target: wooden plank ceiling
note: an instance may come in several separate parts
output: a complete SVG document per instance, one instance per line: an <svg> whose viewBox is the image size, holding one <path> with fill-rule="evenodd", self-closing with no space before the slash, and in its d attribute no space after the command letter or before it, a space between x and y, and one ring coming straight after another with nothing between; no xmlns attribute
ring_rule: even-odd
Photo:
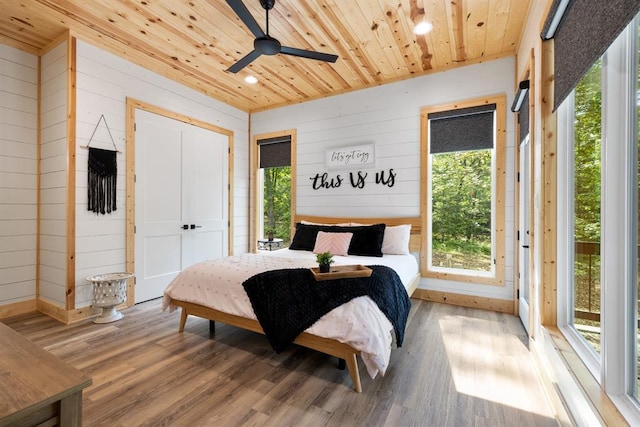
<svg viewBox="0 0 640 427"><path fill-rule="evenodd" d="M225 70L252 50L254 36L224 0L0 0L0 42L34 53L40 52L68 30L79 38L245 111L253 112L387 83L515 54L531 0L278 0L269 14L269 33L286 46L335 54L340 57L334 64L280 54L272 56L263 55L235 75ZM244 0L245 5L265 32L265 11L258 0ZM433 23L433 31L423 36L413 35L412 26L423 18ZM258 84L250 85L243 81L248 74L258 77Z"/></svg>

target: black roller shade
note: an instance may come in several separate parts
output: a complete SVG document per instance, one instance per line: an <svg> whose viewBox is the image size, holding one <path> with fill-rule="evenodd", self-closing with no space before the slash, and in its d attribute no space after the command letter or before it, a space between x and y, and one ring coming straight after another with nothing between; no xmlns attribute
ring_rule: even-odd
<svg viewBox="0 0 640 427"><path fill-rule="evenodd" d="M544 40L548 40L554 37L554 35L561 21L568 6L573 0L554 0L551 6L540 37Z"/></svg>
<svg viewBox="0 0 640 427"><path fill-rule="evenodd" d="M518 112L524 104L524 99L528 94L530 84L529 80L525 80L520 82L511 109L512 112Z"/></svg>
<svg viewBox="0 0 640 427"><path fill-rule="evenodd" d="M519 122L519 141L522 142L530 132L529 127L529 91L527 91L524 99L519 110L518 120Z"/></svg>
<svg viewBox="0 0 640 427"><path fill-rule="evenodd" d="M262 168L276 167L291 166L291 138L288 134L287 136L264 139L258 140L257 143L259 146L259 167Z"/></svg>
<svg viewBox="0 0 640 427"><path fill-rule="evenodd" d="M554 111L558 107L575 87L596 60L602 56L615 39L630 22L640 9L640 0L567 0L554 0L542 32L542 39L554 38ZM564 11L561 18L556 16ZM552 28L557 24L557 29Z"/></svg>
<svg viewBox="0 0 640 427"><path fill-rule="evenodd" d="M431 113L428 115L430 130L430 154L487 149L494 148L494 113L496 109L496 103L479 106Z"/></svg>

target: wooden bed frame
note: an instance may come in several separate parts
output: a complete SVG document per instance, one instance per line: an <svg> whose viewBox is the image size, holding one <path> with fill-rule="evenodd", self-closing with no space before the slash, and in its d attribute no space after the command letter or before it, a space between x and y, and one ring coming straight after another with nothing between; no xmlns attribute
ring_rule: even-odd
<svg viewBox="0 0 640 427"><path fill-rule="evenodd" d="M349 345L336 340L321 337L304 332L295 339L294 343L338 358L345 361L353 382L354 390L360 394L362 390L357 361L358 351ZM172 304L182 309L179 328L179 332L184 332L187 317L191 315L207 319L213 322L217 321L254 332L265 334L257 320L251 319L229 314L200 305L188 302L172 299ZM326 224L333 223L355 222L365 224L385 223L390 226L395 225L412 224L410 246L411 252L420 251L420 218L409 217L403 218L332 218L309 216L297 216L296 223L302 220ZM420 272L412 280L407 289L410 297L420 283Z"/></svg>

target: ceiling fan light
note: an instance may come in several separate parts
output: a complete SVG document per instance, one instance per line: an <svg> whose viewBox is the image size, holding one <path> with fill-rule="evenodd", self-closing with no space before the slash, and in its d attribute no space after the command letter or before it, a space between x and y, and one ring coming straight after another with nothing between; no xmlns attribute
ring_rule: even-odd
<svg viewBox="0 0 640 427"><path fill-rule="evenodd" d="M258 80L255 76L251 75L244 77L244 81L249 84L255 84L259 81Z"/></svg>
<svg viewBox="0 0 640 427"><path fill-rule="evenodd" d="M413 29L414 34L419 35L424 35L428 33L433 29L433 25L430 22L423 20L416 25Z"/></svg>
<svg viewBox="0 0 640 427"><path fill-rule="evenodd" d="M280 52L281 48L281 44L278 40L267 35L267 36L255 39L254 42L254 49L262 54L267 55L274 55Z"/></svg>

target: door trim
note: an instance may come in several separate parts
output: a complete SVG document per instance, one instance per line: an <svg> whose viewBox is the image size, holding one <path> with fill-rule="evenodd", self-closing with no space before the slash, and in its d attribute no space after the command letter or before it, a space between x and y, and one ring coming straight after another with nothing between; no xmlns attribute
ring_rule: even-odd
<svg viewBox="0 0 640 427"><path fill-rule="evenodd" d="M529 194L525 195L520 194L520 182L515 181L515 209L514 220L516 233L519 227L520 207L520 198L525 196L529 198L529 279L528 287L529 291L529 326L528 337L533 340L536 336L536 325L539 320L539 306L540 296L537 292L534 279L534 258L536 254L536 224L534 220L536 211L534 194L536 174L535 166L536 140L536 122L535 118L536 98L535 50L531 48L528 62L522 76L518 81L529 79L530 83L529 96L529 105L521 108L529 108L529 146L530 150L529 167L530 179ZM520 288L519 278L520 268L520 257L519 250L520 242L514 238L514 288L513 299L514 313L519 317L519 303L518 292ZM520 173L520 155L519 126L517 114L514 114L515 136L514 164L516 172L516 178Z"/></svg>
<svg viewBox="0 0 640 427"><path fill-rule="evenodd" d="M135 111L138 109L176 120L219 133L227 136L229 149L228 158L228 175L229 179L228 194L228 254L233 256L233 232L234 228L233 217L233 191L234 163L233 159L234 147L234 136L233 131L184 115L128 97L126 101L126 201L125 205L126 215L126 271L135 271ZM127 286L127 296L126 307L133 306L135 302L135 291L134 280L129 280Z"/></svg>

